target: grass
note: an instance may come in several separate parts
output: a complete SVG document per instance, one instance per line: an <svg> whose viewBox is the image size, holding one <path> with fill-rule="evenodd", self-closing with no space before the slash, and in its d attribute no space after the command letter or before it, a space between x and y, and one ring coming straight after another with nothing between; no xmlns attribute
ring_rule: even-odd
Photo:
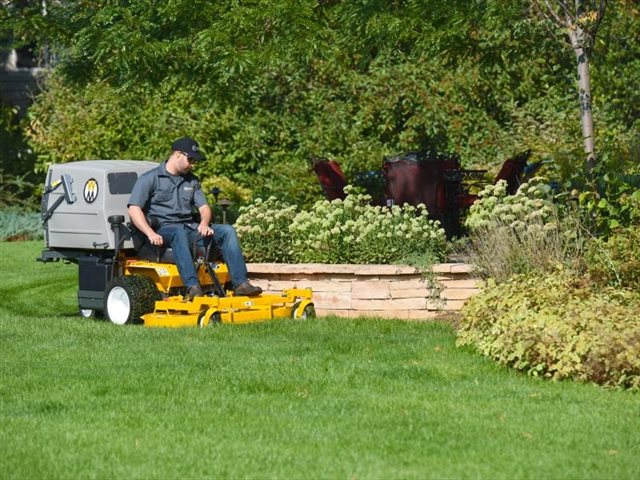
<svg viewBox="0 0 640 480"><path fill-rule="evenodd" d="M38 242L0 243L1 278L0 337L0 478L159 478L346 478L350 479L449 478L590 478L633 479L640 470L640 395L568 382L556 383L529 378L495 365L467 349L456 349L454 331L446 324L363 319L350 321L334 318L301 321L281 320L257 325L175 330L123 327L77 318L75 305L76 273L73 265L35 263L40 247Z"/></svg>

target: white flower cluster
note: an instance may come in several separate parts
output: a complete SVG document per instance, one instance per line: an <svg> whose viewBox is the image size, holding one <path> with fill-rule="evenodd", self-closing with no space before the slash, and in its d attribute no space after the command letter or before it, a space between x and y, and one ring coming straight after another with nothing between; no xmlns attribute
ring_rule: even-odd
<svg viewBox="0 0 640 480"><path fill-rule="evenodd" d="M240 214L235 224L236 230L242 241L244 254L247 260L253 262L291 262L291 239L288 229L296 214L296 207L277 200L274 196L265 201L258 199L248 206L244 206L239 209Z"/></svg>
<svg viewBox="0 0 640 480"><path fill-rule="evenodd" d="M437 221L430 220L425 205L383 207L370 205L371 198L367 195L355 193L353 189L346 187L347 197L343 200L319 201L308 211L295 212L295 208L270 199L265 202L258 200L252 206L244 207L236 225L248 259L260 258L264 261L283 261L279 258L302 263L312 262L325 263L397 263L415 253L430 253L437 257L443 253L446 242L445 233ZM283 252L278 258L262 259L268 252ZM286 248L288 255L283 255ZM279 249L274 248L279 243Z"/></svg>
<svg viewBox="0 0 640 480"><path fill-rule="evenodd" d="M466 226L472 231L482 228L488 228L508 225L512 230L555 230L556 209L551 198L551 189L543 178L535 177L527 183L522 183L515 195L507 195L506 181L501 180L494 185L487 186L479 194L480 199L471 207L465 222Z"/></svg>

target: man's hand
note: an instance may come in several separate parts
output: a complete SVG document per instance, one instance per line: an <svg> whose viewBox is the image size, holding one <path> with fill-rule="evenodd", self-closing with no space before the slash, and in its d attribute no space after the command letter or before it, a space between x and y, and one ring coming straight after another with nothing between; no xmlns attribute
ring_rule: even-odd
<svg viewBox="0 0 640 480"><path fill-rule="evenodd" d="M212 212L209 205L204 205L198 208L200 215L200 221L197 229L201 236L204 237L212 236L214 233L213 229L210 226L212 219Z"/></svg>
<svg viewBox="0 0 640 480"><path fill-rule="evenodd" d="M214 232L210 225L205 223L200 223L197 228L197 229L201 236L205 237L213 235Z"/></svg>
<svg viewBox="0 0 640 480"><path fill-rule="evenodd" d="M143 211L139 206L133 205L128 206L128 212L131 220L139 231L146 235L151 245L159 246L163 245L163 240L162 236L156 233L152 228L147 221Z"/></svg>
<svg viewBox="0 0 640 480"><path fill-rule="evenodd" d="M147 237L151 245L162 246L163 244L163 237L155 232L150 234Z"/></svg>

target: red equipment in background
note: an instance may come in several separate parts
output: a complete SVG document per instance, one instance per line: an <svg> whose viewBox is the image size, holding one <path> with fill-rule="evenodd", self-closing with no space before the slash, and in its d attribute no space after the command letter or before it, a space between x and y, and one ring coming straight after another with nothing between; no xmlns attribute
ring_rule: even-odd
<svg viewBox="0 0 640 480"><path fill-rule="evenodd" d="M344 187L348 184L347 180L338 163L332 160L313 157L311 160L313 169L322 187L325 197L329 200L341 199L345 198Z"/></svg>
<svg viewBox="0 0 640 480"><path fill-rule="evenodd" d="M410 152L405 154L384 159L382 170L382 177L384 184L385 198L382 202L376 199L376 195L371 192L375 203L397 204L402 205L406 203L412 205L424 204L431 217L440 221L448 236L455 236L461 233L460 217L463 210L472 205L478 197L470 192L470 188L481 184L486 170L468 170L461 168L459 158L454 155L443 155L421 152ZM330 200L345 197L343 189L349 182L336 161L314 158L313 168L323 189L326 198ZM505 161L494 181L506 180L508 193L512 194L516 192L521 180L531 151L526 151Z"/></svg>

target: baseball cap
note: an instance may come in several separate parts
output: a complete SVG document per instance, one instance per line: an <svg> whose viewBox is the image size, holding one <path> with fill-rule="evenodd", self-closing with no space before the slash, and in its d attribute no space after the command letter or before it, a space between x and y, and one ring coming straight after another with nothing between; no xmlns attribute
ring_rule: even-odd
<svg viewBox="0 0 640 480"><path fill-rule="evenodd" d="M172 147L172 151L179 151L185 153L189 158L198 161L205 159L200 150L198 142L193 139L189 137L183 137L173 142Z"/></svg>

